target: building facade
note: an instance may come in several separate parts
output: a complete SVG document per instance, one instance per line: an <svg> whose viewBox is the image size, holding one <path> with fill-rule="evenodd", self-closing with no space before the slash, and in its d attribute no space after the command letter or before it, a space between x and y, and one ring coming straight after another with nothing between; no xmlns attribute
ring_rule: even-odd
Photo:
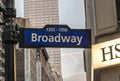
<svg viewBox="0 0 120 81"><path fill-rule="evenodd" d="M56 73L55 75L51 74L53 73L52 69L48 60L49 60L49 56L45 48L28 49L19 48L17 45L17 52L16 57L17 61L16 65L17 63L17 81L62 81L62 77ZM30 23L29 19L27 18L16 18L16 23L21 27L27 27L27 28L31 26ZM57 79L57 80L54 79L58 78Z"/></svg>
<svg viewBox="0 0 120 81"><path fill-rule="evenodd" d="M16 63L17 73L16 71L17 77L17 81L36 81L37 79L36 73L37 75L36 70L36 50L34 49L27 49L19 48L19 45L17 45L17 50L16 59ZM16 18L15 21L15 23L19 25L21 27L27 28L32 26L31 25L30 22L28 18Z"/></svg>
<svg viewBox="0 0 120 81"><path fill-rule="evenodd" d="M17 50L16 54L17 52L16 57L16 73L17 81L36 81L37 76L35 75L37 74L36 71L36 54L35 53L36 51L32 49L17 49Z"/></svg>
<svg viewBox="0 0 120 81"><path fill-rule="evenodd" d="M55 70L59 75L63 74L61 72L61 53L59 48L53 48L55 49L51 48L46 48L46 49L48 53L50 58L49 57L49 61L53 70Z"/></svg>
<svg viewBox="0 0 120 81"><path fill-rule="evenodd" d="M87 81L120 81L120 63L118 63L120 58L118 58L119 56L119 48L120 50L119 44L120 43L115 40L119 40L120 34L120 23L119 25L120 17L120 0L85 0L85 4L86 18L86 28L91 29L92 33L92 48L90 49L85 49L85 55L84 53L85 59L85 68L87 77ZM97 56L93 53L95 52L98 56ZM95 64L95 60L97 61ZM98 46L95 48L93 47ZM99 59L103 58L102 59L102 60ZM114 44L113 42L114 40Z"/></svg>
<svg viewBox="0 0 120 81"><path fill-rule="evenodd" d="M17 49L17 81L63 81L62 77L60 75L59 76L57 72L52 70L49 62L48 61L49 58L47 52L45 48L40 48L42 49L33 49L35 50L31 49L26 49L28 50L24 49ZM31 60L34 58L34 54L36 56L36 60Z"/></svg>
<svg viewBox="0 0 120 81"><path fill-rule="evenodd" d="M60 76L56 71L52 70L52 69L48 60L49 60L49 57L45 48L40 48L42 49L38 49L36 50L37 58L37 63L38 63L41 65L37 67L39 68L36 69L41 70L41 72L38 71L38 76L37 79L38 77L37 81L63 81L62 76L61 78L61 74ZM41 74L41 75L40 76L40 74ZM41 77L41 78L40 79L40 77Z"/></svg>
<svg viewBox="0 0 120 81"><path fill-rule="evenodd" d="M45 0L24 0L24 16L31 19L30 20L30 21L33 27L43 28L46 24L58 24L59 22L59 14L58 10L59 12L58 7L58 0L49 0L51 1Z"/></svg>
<svg viewBox="0 0 120 81"><path fill-rule="evenodd" d="M26 81L30 81L31 80L31 81L36 81L37 80L36 75L37 73L36 73L36 55L35 55L35 51L30 49L17 49L17 54L16 55L17 55L17 58L16 59L17 59L17 81L24 81L25 79ZM33 15L36 15L37 13L36 14L32 14L32 16L29 17L28 18L32 19L32 20L30 20L32 23L30 24L29 19L27 19L25 18L21 20L21 18L16 19L16 22L20 27L38 27L39 26L39 28L42 28L47 23L47 24L51 24L52 23L52 24L58 24L59 23L59 20L58 19L60 18L58 17L58 12L56 11L55 10L58 10L58 5L56 6L56 4L58 4L58 1L52 1L52 2L57 3L53 5L53 4L51 4L51 2L48 1L39 4L41 4L45 3L44 5L48 5L50 3L51 4L51 7L49 6L49 7L45 7L45 9L43 10L42 8L41 10L43 10L43 12L45 16L40 16L40 17L42 17L42 18L39 18L39 16L37 17L38 19L35 18ZM2 39L0 38L0 65L2 65L0 66L0 81L4 81L5 80L5 69L4 69L4 62L5 62L4 56L6 56L4 55L4 45L2 44ZM47 10L50 10L50 13L49 14L54 14L49 16L49 18L45 14L48 14L48 13L46 13L47 11L44 11L44 10L46 10L46 8L50 8L50 9ZM37 19L39 21L39 19L43 20L43 19L45 19L45 21L41 22L38 26L37 23L40 23L38 22L36 23ZM2 13L0 13L0 20L2 22L2 19L3 19L3 14ZM2 27L0 28L0 35L1 35L2 32ZM35 10L36 13L38 11L39 12L40 10L35 10L35 8L33 6L32 7ZM52 11L55 11L55 12L51 12L51 8L54 8L55 10L52 10ZM2 2L3 0L0 0L0 2L2 6ZM31 11L31 8L28 10L31 13L32 11ZM25 59L23 59L23 57L28 59L25 61ZM35 3L39 5L38 2ZM54 81L54 80L50 80L50 81ZM31 4L29 5L30 8ZM49 21L46 20L50 19ZM26 73L24 72L25 69ZM31 24L34 26L31 26ZM26 64L25 66L23 64ZM27 72L30 72L27 74ZM49 2L48 4L47 2ZM32 4L34 4L33 2ZM36 6L35 4L34 6ZM27 12L25 12L26 14ZM28 16L28 14L26 16ZM44 17L46 17L46 19ZM35 20L35 22L33 20ZM24 54L22 54L23 52ZM46 81L45 79L44 81ZM24 0L27 1L27 0ZM32 2L32 1L29 1ZM41 2L41 1L38 1ZM28 57L25 57L28 56ZM33 17L31 18L31 17ZM54 20L52 21L52 20ZM40 26L41 25L41 27ZM0 36L0 37L2 37ZM18 46L17 47L18 48ZM28 62L26 63L26 62ZM26 66L26 65L28 65ZM28 68L28 67L30 67ZM53 76L51 75L51 76ZM40 80L38 79L38 80ZM45 1L45 0L44 1ZM28 3L28 2L27 3ZM46 3L47 3L47 4ZM56 7L55 6L56 6ZM38 7L39 8L39 7ZM41 7L40 8L41 8ZM37 9L37 8L36 8ZM42 11L41 12L42 12ZM30 14L31 15L31 14ZM40 14L39 14L40 15ZM50 18L51 17L51 18ZM33 23L34 23L34 24ZM53 48L54 49L54 48ZM29 54L29 55L28 54ZM24 66L24 67L23 67ZM27 71L26 71L27 70ZM48 80L49 81L49 80Z"/></svg>
<svg viewBox="0 0 120 81"><path fill-rule="evenodd" d="M24 0L24 15L26 18L30 18L30 22L31 22L33 28L42 28L47 24L59 24L59 13L58 4L58 0L48 0L50 1L46 0ZM51 63L52 68L56 70L60 75L61 73L61 57L60 48L47 48L48 53L50 58L49 62Z"/></svg>

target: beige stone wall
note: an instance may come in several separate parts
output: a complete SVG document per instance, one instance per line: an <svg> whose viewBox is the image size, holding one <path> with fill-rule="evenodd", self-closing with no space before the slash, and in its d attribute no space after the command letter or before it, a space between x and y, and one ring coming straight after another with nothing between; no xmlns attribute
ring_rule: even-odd
<svg viewBox="0 0 120 81"><path fill-rule="evenodd" d="M24 81L24 49L20 49L22 50L17 50L16 55L16 69L17 67L16 71L17 81Z"/></svg>
<svg viewBox="0 0 120 81"><path fill-rule="evenodd" d="M116 67L114 67L101 70L100 73L100 78L101 80L99 81L120 81L120 68L119 70L120 66Z"/></svg>
<svg viewBox="0 0 120 81"><path fill-rule="evenodd" d="M92 34L92 44L95 44L100 43L106 41L113 40L120 37L120 34L118 29L117 31L117 26L116 9L115 0L85 0L86 17L86 28L91 28ZM92 65L89 64L92 64L91 60L92 60L91 56L92 54L89 49L89 52L88 49L86 50L85 51L85 66L86 66L85 68L87 77L87 81L119 81L120 79L119 74L120 76L120 69L119 69L120 67L118 66L111 67L107 68L94 70L93 75L92 74ZM94 79L94 80L92 79L93 77Z"/></svg>
<svg viewBox="0 0 120 81"><path fill-rule="evenodd" d="M95 10L96 24L97 35L99 35L109 33L115 31L117 27L116 26L117 23L116 20L115 6L114 1L116 0L95 0Z"/></svg>

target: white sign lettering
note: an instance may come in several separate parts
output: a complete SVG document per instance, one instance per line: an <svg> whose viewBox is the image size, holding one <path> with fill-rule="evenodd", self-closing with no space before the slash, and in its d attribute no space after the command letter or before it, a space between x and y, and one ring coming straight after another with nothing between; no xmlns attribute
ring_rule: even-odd
<svg viewBox="0 0 120 81"><path fill-rule="evenodd" d="M58 35L54 36L41 35L35 34L37 33L32 33L31 36L31 41L34 42L60 42L67 43L71 42L72 43L77 43L75 44L80 45L83 38L82 36L73 36L75 35L71 36L62 36L59 32Z"/></svg>

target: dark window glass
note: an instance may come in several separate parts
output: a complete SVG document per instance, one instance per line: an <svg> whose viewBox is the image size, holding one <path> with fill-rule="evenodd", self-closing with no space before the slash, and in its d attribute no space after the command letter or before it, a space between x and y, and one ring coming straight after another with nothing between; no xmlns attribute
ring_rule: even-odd
<svg viewBox="0 0 120 81"><path fill-rule="evenodd" d="M117 14L117 20L120 21L120 0L116 0L116 4Z"/></svg>
<svg viewBox="0 0 120 81"><path fill-rule="evenodd" d="M116 0L116 11L117 15L118 27L120 30L120 0Z"/></svg>

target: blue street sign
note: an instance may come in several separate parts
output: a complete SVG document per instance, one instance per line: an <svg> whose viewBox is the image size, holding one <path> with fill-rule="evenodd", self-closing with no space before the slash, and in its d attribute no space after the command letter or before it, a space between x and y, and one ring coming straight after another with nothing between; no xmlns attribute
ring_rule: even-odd
<svg viewBox="0 0 120 81"><path fill-rule="evenodd" d="M66 25L46 25L43 29L31 28L21 28L20 31L21 36L22 34L20 41L20 47L25 48L32 48L47 47L63 47L67 48L65 47L70 48L90 48L91 46L91 30L89 29L71 29Z"/></svg>

